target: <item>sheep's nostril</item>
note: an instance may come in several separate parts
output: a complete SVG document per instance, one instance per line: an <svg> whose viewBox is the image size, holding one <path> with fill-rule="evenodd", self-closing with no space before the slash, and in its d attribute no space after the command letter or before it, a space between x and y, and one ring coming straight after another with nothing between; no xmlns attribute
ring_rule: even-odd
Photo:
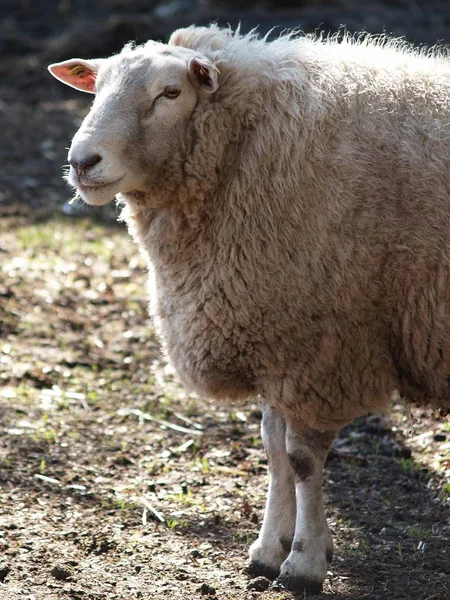
<svg viewBox="0 0 450 600"><path fill-rule="evenodd" d="M95 154L88 156L79 161L73 160L75 159L70 160L70 164L76 171L78 175L80 175L87 171L100 162L103 158L98 154Z"/></svg>

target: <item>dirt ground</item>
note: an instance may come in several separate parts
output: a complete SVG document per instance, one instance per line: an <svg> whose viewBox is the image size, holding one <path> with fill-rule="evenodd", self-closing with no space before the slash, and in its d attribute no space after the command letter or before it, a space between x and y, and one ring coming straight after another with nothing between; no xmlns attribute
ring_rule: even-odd
<svg viewBox="0 0 450 600"><path fill-rule="evenodd" d="M51 43L38 45L33 36L17 35L4 19L0 28L19 44L16 53L4 54L0 63L0 111L2 142L0 146L0 600L196 600L202 598L238 600L292 600L293 594L272 588L265 578L251 579L245 572L248 545L255 539L263 517L268 468L259 437L259 404L229 407L186 394L163 359L148 316L145 266L125 230L111 222L109 213L88 213L82 218L65 218L60 209L70 195L60 178L68 144L91 100L57 84L45 72L45 63L65 58L84 30L79 21L77 35L55 37ZM335 542L335 556L321 595L307 597L334 600L447 600L450 596L450 424L430 411L407 408L395 401L388 415L369 415L342 431L329 458L324 477L327 515ZM53 23L45 11L40 23L41 30ZM111 45L118 34L113 23L108 31ZM23 0L10 5L27 4L37 12L38 4Z"/></svg>

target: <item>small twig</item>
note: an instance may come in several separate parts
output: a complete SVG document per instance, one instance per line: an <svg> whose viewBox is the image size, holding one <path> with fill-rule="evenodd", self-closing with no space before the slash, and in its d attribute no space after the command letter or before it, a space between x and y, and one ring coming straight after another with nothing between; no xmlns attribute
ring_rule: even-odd
<svg viewBox="0 0 450 600"><path fill-rule="evenodd" d="M193 439L189 439L178 447L177 449L179 452L183 452L185 451L194 444L194 440Z"/></svg>
<svg viewBox="0 0 450 600"><path fill-rule="evenodd" d="M202 430L203 428L201 424L195 422L191 419L179 413L173 413L175 417L176 417L181 420L197 429Z"/></svg>
<svg viewBox="0 0 450 600"><path fill-rule="evenodd" d="M60 485L60 481L54 478L50 477L40 474L35 474L34 477L42 480L46 482L58 485Z"/></svg>
<svg viewBox="0 0 450 600"><path fill-rule="evenodd" d="M165 519L159 511L157 511L143 495L140 499L140 500L144 506L143 520L143 524L145 525L147 521L146 513L145 511L147 510L151 512L160 522L164 523Z"/></svg>
<svg viewBox="0 0 450 600"><path fill-rule="evenodd" d="M427 431L410 438L409 439L408 441L413 442L417 442L433 436L434 435L434 431Z"/></svg>
<svg viewBox="0 0 450 600"><path fill-rule="evenodd" d="M117 410L117 414L121 415L134 415L141 419L155 422L163 426L179 432L188 434L193 435L201 435L204 433L196 429L189 429L175 424L162 419L157 418L153 416L138 409L132 409L125 408Z"/></svg>

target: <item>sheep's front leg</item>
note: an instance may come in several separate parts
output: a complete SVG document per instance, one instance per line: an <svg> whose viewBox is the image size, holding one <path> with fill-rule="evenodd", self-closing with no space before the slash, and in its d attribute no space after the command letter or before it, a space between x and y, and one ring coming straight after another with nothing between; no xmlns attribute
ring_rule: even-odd
<svg viewBox="0 0 450 600"><path fill-rule="evenodd" d="M333 547L332 540L324 513L322 494L322 477L323 467L334 436L334 432L320 432L315 430L298 428L294 430L288 425L286 435L286 450L295 482L296 498L296 515L295 532L290 552L288 556L281 566L280 574L277 581L290 590L308 589L314 592L320 591L327 572L327 565L331 562Z"/></svg>
<svg viewBox="0 0 450 600"><path fill-rule="evenodd" d="M250 573L257 575L265 575L273 580L279 575L281 565L288 555L290 551L294 534L296 511L294 476L286 450L286 424L284 419L273 409L267 406L263 409L262 428L262 440L268 459L270 474L269 488L263 524L258 538L250 548Z"/></svg>

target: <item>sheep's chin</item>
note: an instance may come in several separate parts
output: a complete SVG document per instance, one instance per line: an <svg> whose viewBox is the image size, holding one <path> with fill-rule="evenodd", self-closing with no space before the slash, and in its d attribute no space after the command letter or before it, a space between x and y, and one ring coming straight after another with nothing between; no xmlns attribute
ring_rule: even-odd
<svg viewBox="0 0 450 600"><path fill-rule="evenodd" d="M119 191L114 184L108 184L108 185L93 187L81 186L77 186L77 192L78 194L86 204L94 206L103 206L113 201L116 195Z"/></svg>

